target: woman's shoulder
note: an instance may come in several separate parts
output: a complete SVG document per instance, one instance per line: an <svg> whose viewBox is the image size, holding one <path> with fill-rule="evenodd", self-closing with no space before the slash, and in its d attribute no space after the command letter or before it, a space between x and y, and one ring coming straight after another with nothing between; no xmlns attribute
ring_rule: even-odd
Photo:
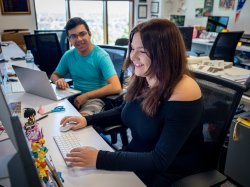
<svg viewBox="0 0 250 187"><path fill-rule="evenodd" d="M170 101L191 101L196 100L200 98L201 98L202 94L199 86L195 80L189 76L185 75L184 75L182 79L179 82L174 89L172 94L169 100Z"/></svg>

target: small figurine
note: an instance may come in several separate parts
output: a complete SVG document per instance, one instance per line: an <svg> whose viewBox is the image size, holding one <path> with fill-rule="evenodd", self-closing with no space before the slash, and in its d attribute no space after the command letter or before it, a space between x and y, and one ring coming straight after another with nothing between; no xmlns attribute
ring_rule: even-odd
<svg viewBox="0 0 250 187"><path fill-rule="evenodd" d="M25 108L24 114L24 118L28 118L28 122L25 123L25 126L32 126L35 122L35 117L36 113L35 109L31 108Z"/></svg>

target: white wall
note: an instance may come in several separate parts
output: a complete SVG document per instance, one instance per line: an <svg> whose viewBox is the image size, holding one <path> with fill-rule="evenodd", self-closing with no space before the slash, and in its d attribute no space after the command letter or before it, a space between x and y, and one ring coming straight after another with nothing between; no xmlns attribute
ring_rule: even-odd
<svg viewBox="0 0 250 187"><path fill-rule="evenodd" d="M28 0L30 1L31 13L32 14L26 15L4 15L0 14L0 34L3 30L8 29L29 29L32 33L36 28L35 13L34 8L34 4L33 0Z"/></svg>
<svg viewBox="0 0 250 187"><path fill-rule="evenodd" d="M219 8L219 0L214 0L214 6L212 15L217 16L229 16L230 18L229 17L228 29L231 31L237 31L241 30L245 31L245 34L250 34L250 25L248 21L249 21L250 17L250 0L246 1L244 6L240 14L238 21L235 24L235 14L238 3L238 2L239 1L235 0L235 5L234 10L230 9L231 10L227 10ZM199 25L206 26L207 21L207 17L197 18L195 16L195 9L201 7L195 7L195 3L194 2L198 0L186 0L185 5L186 10L185 13L186 16L185 25Z"/></svg>
<svg viewBox="0 0 250 187"><path fill-rule="evenodd" d="M218 8L219 0L214 0L214 8L213 15L218 16L223 15L230 16L230 18L228 26L229 30L244 30L246 34L250 34L250 26L249 22L250 16L250 0L246 1L243 9L241 12L238 22L234 23L235 16L235 12L237 5L237 0L235 0L235 6L234 10L224 10ZM31 15L10 15L8 16L0 14L0 33L5 29L22 28L28 28L32 33L36 27L34 7L34 3L33 0L30 0L31 11ZM203 1L201 0L185 0L185 5L183 6L180 14L185 14L186 16L185 25L201 25L206 26L207 19L206 17L200 18L195 18L195 5L194 1ZM182 0L159 0L160 4L160 10L159 15L163 18L169 18L169 14L176 14L181 1ZM135 0L135 24L138 21L144 21L142 20L137 20L138 0ZM147 0L146 4L148 5L148 10L147 14L149 19L151 16L150 10L151 1L157 1L155 0Z"/></svg>

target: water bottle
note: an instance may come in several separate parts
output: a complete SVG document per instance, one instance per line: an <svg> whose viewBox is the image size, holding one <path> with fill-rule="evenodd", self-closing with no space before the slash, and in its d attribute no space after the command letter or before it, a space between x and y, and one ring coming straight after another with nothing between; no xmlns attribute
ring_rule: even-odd
<svg viewBox="0 0 250 187"><path fill-rule="evenodd" d="M31 54L31 50L27 50L25 57L26 63L34 63L34 57L32 53Z"/></svg>

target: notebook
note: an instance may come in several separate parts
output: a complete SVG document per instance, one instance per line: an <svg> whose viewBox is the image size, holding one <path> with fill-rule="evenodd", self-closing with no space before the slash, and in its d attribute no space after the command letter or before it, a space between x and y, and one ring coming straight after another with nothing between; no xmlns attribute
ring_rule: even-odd
<svg viewBox="0 0 250 187"><path fill-rule="evenodd" d="M26 92L32 94L54 100L60 100L81 93L81 91L69 88L65 90L57 89L55 84L51 84L48 78L46 73L44 71L36 70L18 66L17 66L12 65L13 68L23 87Z"/></svg>

